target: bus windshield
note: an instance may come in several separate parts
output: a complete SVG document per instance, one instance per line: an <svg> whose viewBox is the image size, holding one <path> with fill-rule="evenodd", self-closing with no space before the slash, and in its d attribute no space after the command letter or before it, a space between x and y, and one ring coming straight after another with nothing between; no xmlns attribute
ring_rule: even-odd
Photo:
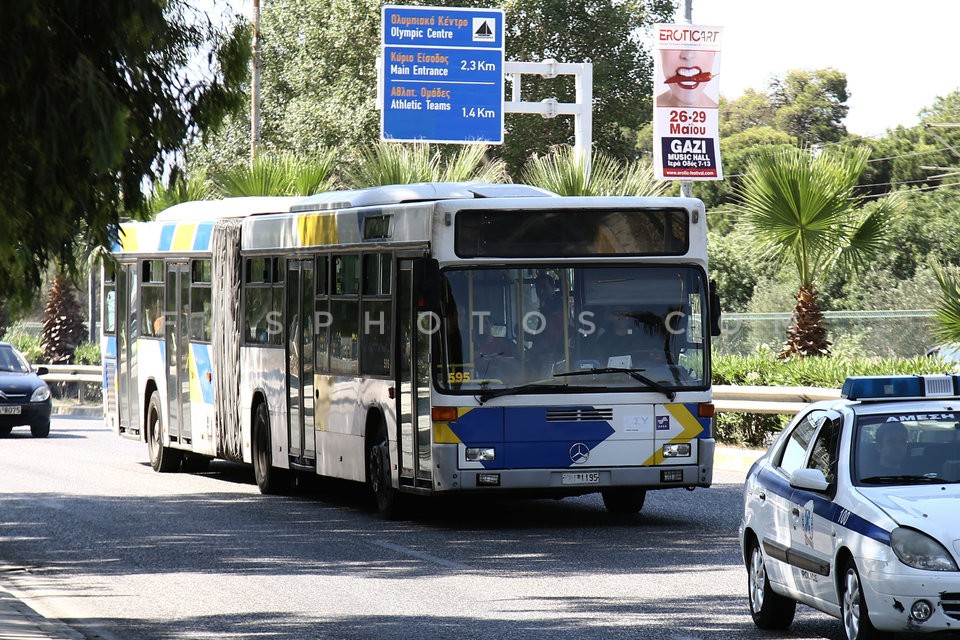
<svg viewBox="0 0 960 640"><path fill-rule="evenodd" d="M435 385L442 391L486 396L516 393L562 393L600 391L658 391L674 395L677 391L706 389L709 385L708 354L707 290L704 273L699 267L682 265L632 266L561 266L526 268L451 268L444 270L440 318L434 332L438 349L433 365Z"/></svg>

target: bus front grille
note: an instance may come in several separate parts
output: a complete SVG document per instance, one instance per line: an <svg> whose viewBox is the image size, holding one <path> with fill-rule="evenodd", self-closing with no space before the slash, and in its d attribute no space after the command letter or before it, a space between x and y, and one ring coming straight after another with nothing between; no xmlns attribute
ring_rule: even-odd
<svg viewBox="0 0 960 640"><path fill-rule="evenodd" d="M546 410L546 422L586 422L609 421L613 419L613 408L555 408Z"/></svg>

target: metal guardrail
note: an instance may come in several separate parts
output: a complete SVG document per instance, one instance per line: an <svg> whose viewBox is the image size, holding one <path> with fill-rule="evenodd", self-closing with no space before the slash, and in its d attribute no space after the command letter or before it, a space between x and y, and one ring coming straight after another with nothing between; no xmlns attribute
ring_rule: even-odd
<svg viewBox="0 0 960 640"><path fill-rule="evenodd" d="M45 367L49 372L40 377L47 383L76 383L77 401L83 404L87 384L101 385L103 378L103 368L99 365L69 365L35 364L34 369Z"/></svg>
<svg viewBox="0 0 960 640"><path fill-rule="evenodd" d="M715 385L713 389L713 402L718 412L773 414L794 415L810 403L821 400L840 399L839 389L813 387L754 386Z"/></svg>
<svg viewBox="0 0 960 640"><path fill-rule="evenodd" d="M42 366L48 369L48 373L40 377L47 382L73 382L98 383L102 381L103 377L103 370L101 366L97 365L65 365L39 364L34 366L35 369Z"/></svg>

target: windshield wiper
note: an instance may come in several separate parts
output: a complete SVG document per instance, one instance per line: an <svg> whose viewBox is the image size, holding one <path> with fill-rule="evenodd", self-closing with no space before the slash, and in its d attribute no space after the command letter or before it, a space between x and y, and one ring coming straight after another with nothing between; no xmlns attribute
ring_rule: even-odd
<svg viewBox="0 0 960 640"><path fill-rule="evenodd" d="M554 374L555 377L618 373L624 373L664 395L672 402L676 396L676 392L667 388L642 374L645 369L632 369L612 367L605 367L603 368L594 368L575 371L571 371Z"/></svg>
<svg viewBox="0 0 960 640"><path fill-rule="evenodd" d="M922 475L888 475L872 476L860 479L862 483L880 484L913 483L911 482L924 483L952 483L955 481L949 481L934 473Z"/></svg>
<svg viewBox="0 0 960 640"><path fill-rule="evenodd" d="M529 383L520 386L482 392L478 394L480 405L494 398L508 395L521 394L530 392L547 391L564 391L570 388L568 384L551 384Z"/></svg>

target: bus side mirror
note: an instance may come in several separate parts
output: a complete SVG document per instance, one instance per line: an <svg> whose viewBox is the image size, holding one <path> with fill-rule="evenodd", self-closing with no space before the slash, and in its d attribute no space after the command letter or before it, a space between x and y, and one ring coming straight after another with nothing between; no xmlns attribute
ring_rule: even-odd
<svg viewBox="0 0 960 640"><path fill-rule="evenodd" d="M710 326L711 337L721 336L721 308L719 296L717 292L717 288L716 281L711 279L709 283L709 304Z"/></svg>
<svg viewBox="0 0 960 640"><path fill-rule="evenodd" d="M414 261L413 266L414 290L416 294L416 311L431 311L436 313L440 311L441 301L441 275L438 261L434 259L423 258Z"/></svg>

